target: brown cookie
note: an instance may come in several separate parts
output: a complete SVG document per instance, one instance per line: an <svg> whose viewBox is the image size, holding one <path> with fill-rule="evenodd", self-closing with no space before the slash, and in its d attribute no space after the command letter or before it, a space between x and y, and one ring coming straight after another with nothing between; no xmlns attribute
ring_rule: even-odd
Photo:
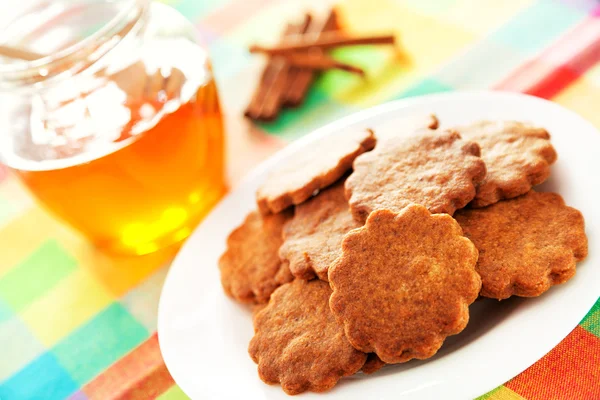
<svg viewBox="0 0 600 400"><path fill-rule="evenodd" d="M371 353L367 355L367 360L363 366L361 370L363 373L368 374L372 374L376 372L382 368L387 364L381 360L375 353Z"/></svg>
<svg viewBox="0 0 600 400"><path fill-rule="evenodd" d="M284 223L292 218L292 213L288 212L263 217L256 211L249 214L243 223L230 234L227 240L227 249L220 259L219 264L223 289L231 297L241 302L248 303L262 303L267 302L272 292L282 284L291 281L293 278L287 266L281 263L278 254L278 250L282 243L282 231Z"/></svg>
<svg viewBox="0 0 600 400"><path fill-rule="evenodd" d="M431 215L424 206L412 204L397 214L388 210L377 210L370 214L365 226L347 234L342 243L342 255L329 268L329 282L333 290L329 306L344 327L347 338L355 348L368 353L375 352L385 363L402 363L414 358L425 359L435 354L447 336L457 334L465 328L469 318L468 305L475 301L481 288L481 281L475 270L477 251L474 245L464 236L458 223L449 215L443 214Z"/></svg>
<svg viewBox="0 0 600 400"><path fill-rule="evenodd" d="M284 164L271 174L258 190L256 196L258 207L262 214L277 213L293 205L300 204L310 198L316 191L327 187L334 183L340 178L352 167L352 163L357 156L372 149L375 145L376 140L372 130L361 130L349 131L343 130L314 143L308 148L289 157Z"/></svg>
<svg viewBox="0 0 600 400"><path fill-rule="evenodd" d="M345 183L346 193L353 216L358 222L364 222L371 211L379 209L386 209L397 212L412 203L424 205L433 213L447 213L452 215L456 209L462 208L474 198L476 185L484 178L486 170L484 162L479 156L479 148L476 143L463 141L458 133L451 131L395 138L380 142L374 150L358 157L354 163L354 171Z"/></svg>
<svg viewBox="0 0 600 400"><path fill-rule="evenodd" d="M585 233L583 217L579 211L565 205L560 195L553 193L539 193L531 191L525 195L509 200L499 202L486 208L461 210L455 216L465 232L479 250L480 255L476 268L482 279L481 296L504 299L514 295L526 297L539 296L553 285L565 282L575 274L576 262L585 258L587 254L587 239Z"/></svg>
<svg viewBox="0 0 600 400"><path fill-rule="evenodd" d="M352 217L344 193L344 182L340 181L308 201L296 207L293 219L286 224L283 231L284 242L279 251L280 258L289 265L289 269L294 276L301 279L312 279L316 275L323 280L327 280L327 273L329 266L341 253L341 243L344 235L351 230L360 226Z"/></svg>
<svg viewBox="0 0 600 400"><path fill-rule="evenodd" d="M307 391L323 392L333 387L340 378L356 373L364 365L367 355L352 347L345 337L342 326L338 324L329 308L328 302L331 292L329 285L325 282L318 280L307 281L298 279L282 286L274 292L268 305L254 316L255 335L249 344L249 354L258 365L259 376L265 382L271 384L280 383L285 392L292 395Z"/></svg>
<svg viewBox="0 0 600 400"><path fill-rule="evenodd" d="M502 199L512 198L527 193L533 186L541 183L547 179L550 173L550 165L556 161L557 154L550 142L550 135L545 129L517 121L481 121L468 126L455 128L465 139L477 142L481 148L481 157L485 161L487 169L487 175L477 188L477 194L471 203L471 207L483 207L497 202Z"/></svg>

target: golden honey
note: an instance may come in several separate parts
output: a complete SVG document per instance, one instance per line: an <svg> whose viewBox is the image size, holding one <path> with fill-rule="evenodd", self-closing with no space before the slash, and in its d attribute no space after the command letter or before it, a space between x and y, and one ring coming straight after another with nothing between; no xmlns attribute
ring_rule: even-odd
<svg viewBox="0 0 600 400"><path fill-rule="evenodd" d="M127 144L111 153L89 161L57 169L29 171L16 170L24 183L50 210L84 234L98 246L112 252L145 254L186 238L194 227L225 192L223 124L213 80L200 87L191 100L163 117L151 128L135 137L126 138Z"/></svg>

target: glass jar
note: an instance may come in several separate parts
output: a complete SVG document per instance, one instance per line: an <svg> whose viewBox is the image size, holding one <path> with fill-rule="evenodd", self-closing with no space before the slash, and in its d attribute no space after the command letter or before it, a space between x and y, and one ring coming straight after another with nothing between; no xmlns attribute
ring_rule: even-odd
<svg viewBox="0 0 600 400"><path fill-rule="evenodd" d="M198 44L193 26L175 10L165 5L144 0L49 0L37 2L26 10L4 20L0 35L0 158L47 208L85 235L97 246L110 252L140 254L152 252L187 237L193 228L225 192L223 126L217 93L206 51Z"/></svg>

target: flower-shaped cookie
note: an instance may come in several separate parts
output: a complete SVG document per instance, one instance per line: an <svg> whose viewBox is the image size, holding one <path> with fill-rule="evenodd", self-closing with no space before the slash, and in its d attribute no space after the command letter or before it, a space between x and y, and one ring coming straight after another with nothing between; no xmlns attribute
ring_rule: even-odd
<svg viewBox="0 0 600 400"><path fill-rule="evenodd" d="M550 135L545 129L517 121L481 121L468 126L455 128L463 138L477 142L481 149L481 157L486 162L487 174L484 180L477 186L477 194L471 203L472 207L483 207L497 202L502 199L512 198L527 193L533 186L541 183L547 179L550 174L550 165L556 161L557 154L550 142Z"/></svg>
<svg viewBox="0 0 600 400"><path fill-rule="evenodd" d="M284 241L279 251L280 258L288 262L291 273L295 276L302 279L312 279L316 275L323 280L327 280L327 274L329 266L341 253L341 243L344 235L351 230L360 226L352 217L344 193L344 182L340 181L334 186L323 191L308 201L296 207L295 214L292 220L286 224L283 231Z"/></svg>
<svg viewBox="0 0 600 400"><path fill-rule="evenodd" d="M526 297L539 296L553 285L563 283L575 275L576 263L587 256L587 238L585 232L583 217L579 211L567 206L560 195L553 193L540 193L531 191L527 194L510 200L502 201L485 208L460 210L455 216L468 238L472 240L479 251L479 258L476 268L482 279L482 296L499 299L504 299L514 295Z"/></svg>
<svg viewBox="0 0 600 400"><path fill-rule="evenodd" d="M412 204L398 213L387 210L378 210L371 213L364 227L355 230L346 235L342 245L342 256L329 268L329 281L333 291L330 301L332 311L344 326L347 338L354 347L368 353L375 352L385 363L400 363L414 358L423 359L433 356L440 347L447 336L457 334L465 328L469 318L468 307L478 296L482 282L475 270L477 251L472 243L462 235L462 230L453 218L445 214L431 215L424 206Z"/></svg>
<svg viewBox="0 0 600 400"><path fill-rule="evenodd" d="M361 154L372 149L375 145L376 139L371 130L342 130L317 142L312 146L294 154L286 159L285 163L269 175L266 180L259 188L256 194L256 199L259 210L264 214L277 213L293 205L297 205L309 199L316 191L327 187L334 183L350 169L355 158Z"/></svg>
<svg viewBox="0 0 600 400"><path fill-rule="evenodd" d="M254 316L255 335L249 344L249 354L258 365L259 376L265 382L270 384L279 383L287 394L297 394L308 390L318 392L326 391L334 386L340 378L356 373L364 365L367 355L352 347L345 337L342 326L338 324L330 310L328 302L332 291L327 283L319 280L308 281L298 279L282 286L274 292L268 305Z"/></svg>
<svg viewBox="0 0 600 400"><path fill-rule="evenodd" d="M248 303L262 303L267 302L272 292L282 284L291 281L293 278L287 265L282 264L278 254L279 248L282 243L282 232L283 226L292 216L291 212L265 216L261 216L258 212L252 212L246 217L245 221L230 234L227 240L227 249L220 259L219 264L223 289L228 295L241 302Z"/></svg>
<svg viewBox="0 0 600 400"><path fill-rule="evenodd" d="M474 198L477 184L484 179L486 169L483 160L479 157L480 151L477 144L462 140L458 133L450 131L438 133L430 133L408 137L400 137L379 142L374 150L358 157L354 163L354 171L345 182L346 193L353 216L358 222L364 222L371 211L385 209L397 212L412 203L422 204L433 213L447 213L452 215L456 209L462 208Z"/></svg>

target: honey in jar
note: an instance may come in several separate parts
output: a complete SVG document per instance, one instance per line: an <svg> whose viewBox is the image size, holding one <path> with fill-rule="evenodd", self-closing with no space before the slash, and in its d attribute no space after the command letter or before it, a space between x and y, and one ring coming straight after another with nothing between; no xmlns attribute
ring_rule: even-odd
<svg viewBox="0 0 600 400"><path fill-rule="evenodd" d="M13 76L12 80L3 82L2 95L13 100L11 106L3 112L2 121L8 132L1 140L2 159L47 208L86 236L100 248L119 253L146 254L185 238L225 192L223 127L217 92L205 51L190 38L188 22L167 6L136 1L116 11L110 23L121 22L93 41L90 49L67 51L63 58L52 57L42 66L24 65L20 70L35 69L40 75ZM106 51L97 59L92 59L90 52Z"/></svg>

